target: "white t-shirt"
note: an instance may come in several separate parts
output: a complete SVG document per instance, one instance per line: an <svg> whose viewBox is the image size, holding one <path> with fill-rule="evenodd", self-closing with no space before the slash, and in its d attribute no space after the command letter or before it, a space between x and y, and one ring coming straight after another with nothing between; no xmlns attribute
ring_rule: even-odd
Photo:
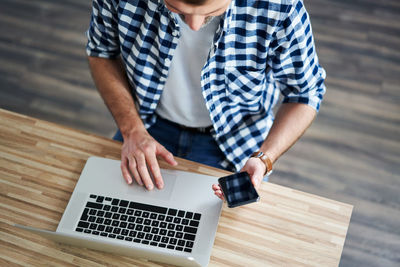
<svg viewBox="0 0 400 267"><path fill-rule="evenodd" d="M212 125L209 112L206 107L204 98L202 92L200 80L201 78L201 71L206 61L216 31L221 17L214 17L208 24L203 26L200 30L196 31L191 30L187 24L181 19L179 15L174 14L180 26L180 36L177 47L170 65L169 74L158 105L156 111L157 114L163 118L188 127L204 127Z"/></svg>

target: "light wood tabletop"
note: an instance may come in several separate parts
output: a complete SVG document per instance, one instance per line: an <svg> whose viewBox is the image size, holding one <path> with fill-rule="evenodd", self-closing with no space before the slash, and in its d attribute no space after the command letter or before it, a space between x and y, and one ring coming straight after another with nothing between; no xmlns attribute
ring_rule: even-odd
<svg viewBox="0 0 400 267"><path fill-rule="evenodd" d="M0 109L0 266L16 265L87 266L164 266L159 263L58 244L14 227L14 223L55 231L85 163L89 156L99 156L118 160L120 156L121 143L112 140ZM338 266L344 243L353 207L347 204L270 183L263 183L259 191L261 201L242 207L230 209L224 205L218 228L209 266ZM227 172L178 158L178 169L216 176L224 176ZM165 163L161 162L161 167L168 167Z"/></svg>

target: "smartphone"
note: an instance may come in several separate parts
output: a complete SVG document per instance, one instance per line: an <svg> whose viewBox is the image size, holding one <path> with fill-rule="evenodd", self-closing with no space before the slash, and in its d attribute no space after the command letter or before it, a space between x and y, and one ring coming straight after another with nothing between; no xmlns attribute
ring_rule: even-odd
<svg viewBox="0 0 400 267"><path fill-rule="evenodd" d="M234 173L235 174L219 178L218 181L227 202L228 207L231 208L259 201L260 198L251 181L250 177L247 172Z"/></svg>

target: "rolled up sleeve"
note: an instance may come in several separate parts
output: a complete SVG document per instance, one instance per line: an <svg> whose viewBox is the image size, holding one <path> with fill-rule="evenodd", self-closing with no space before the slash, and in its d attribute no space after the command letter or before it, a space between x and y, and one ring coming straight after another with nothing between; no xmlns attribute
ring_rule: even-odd
<svg viewBox="0 0 400 267"><path fill-rule="evenodd" d="M116 58L120 53L120 49L118 37L118 16L112 1L110 0L92 0L92 13L89 28L86 33L88 40L86 47L86 52L88 56L107 58Z"/></svg>
<svg viewBox="0 0 400 267"><path fill-rule="evenodd" d="M318 57L316 53L309 17L301 0L295 2L287 18L281 24L271 45L271 56L268 63L271 67L274 79L283 96L283 103L303 103L312 107L318 112L324 95L326 91L324 83L326 76L325 70L319 64Z"/></svg>

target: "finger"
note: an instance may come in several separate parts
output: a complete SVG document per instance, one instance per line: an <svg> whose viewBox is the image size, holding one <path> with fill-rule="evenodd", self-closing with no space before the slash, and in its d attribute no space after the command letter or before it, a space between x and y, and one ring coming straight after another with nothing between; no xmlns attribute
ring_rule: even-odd
<svg viewBox="0 0 400 267"><path fill-rule="evenodd" d="M159 155L169 164L173 166L176 166L178 164L175 160L173 154L170 152L163 146L159 144L157 144L157 155Z"/></svg>
<svg viewBox="0 0 400 267"><path fill-rule="evenodd" d="M213 183L212 188L214 191L219 190L221 190L220 186L218 184L214 184Z"/></svg>
<svg viewBox="0 0 400 267"><path fill-rule="evenodd" d="M215 191L215 195L221 199L222 200L224 200L224 196L222 192L220 191Z"/></svg>
<svg viewBox="0 0 400 267"><path fill-rule="evenodd" d="M152 190L154 186L147 167L146 162L145 156L142 152L140 155L136 155L136 157L137 169L142 180L142 181L148 190Z"/></svg>
<svg viewBox="0 0 400 267"><path fill-rule="evenodd" d="M129 161L129 169L135 179L136 182L141 186L143 186L143 183L141 178L137 170L137 164L135 159L133 155L131 155L128 157Z"/></svg>
<svg viewBox="0 0 400 267"><path fill-rule="evenodd" d="M162 189L164 185L160 169L157 159L155 155L156 154L149 154L147 155L146 156L146 160L149 168L153 176L155 184L158 189Z"/></svg>
<svg viewBox="0 0 400 267"><path fill-rule="evenodd" d="M131 184L132 182L132 178L129 172L127 164L128 164L128 159L127 157L123 157L121 161L121 168L122 174L125 180L128 184Z"/></svg>

